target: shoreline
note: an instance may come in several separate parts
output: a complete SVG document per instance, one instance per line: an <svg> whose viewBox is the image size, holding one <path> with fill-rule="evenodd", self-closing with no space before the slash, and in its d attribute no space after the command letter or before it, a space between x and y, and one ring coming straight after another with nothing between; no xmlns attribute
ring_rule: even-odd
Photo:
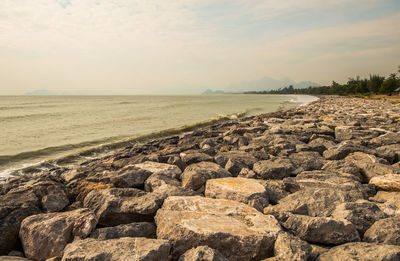
<svg viewBox="0 0 400 261"><path fill-rule="evenodd" d="M0 156L0 161L9 162L26 162L18 167L10 166L4 169L0 170L0 181L4 181L7 178L25 174L40 172L54 168L61 167L72 167L90 159L101 157L115 152L133 144L144 143L156 139L167 137L173 135L178 135L183 133L223 122L255 116L251 109L248 111L238 112L227 115L222 115L217 117L202 121L169 129L166 129L135 137L120 139L115 139L111 142L99 143L95 144L97 145L80 147L79 144L73 144L44 148L37 151L29 151L20 153L16 155L8 155ZM310 95L286 95L291 96L308 97L305 99L291 99L281 104L274 112L307 104L313 101L318 96ZM34 158L33 154L37 152L56 151L55 155L60 155L65 147L77 148L69 153L53 157L49 154L49 158L44 158L39 155L40 160L28 160ZM96 143L96 141L87 141L82 144ZM106 138L108 140L113 138Z"/></svg>
<svg viewBox="0 0 400 261"><path fill-rule="evenodd" d="M8 237L0 236L0 255L18 255L37 260L65 260L107 256L112 260L128 260L132 257L153 260L192 260L204 255L217 256L222 260L275 260L291 260L300 256L305 260L331 260L335 258L368 260L371 255L377 260L395 260L400 254L399 238L400 226L400 106L386 101L334 96L320 96L318 100L307 105L218 123L177 134L131 145L103 157L89 160L72 168L55 168L45 172L15 177L0 183L0 228Z"/></svg>

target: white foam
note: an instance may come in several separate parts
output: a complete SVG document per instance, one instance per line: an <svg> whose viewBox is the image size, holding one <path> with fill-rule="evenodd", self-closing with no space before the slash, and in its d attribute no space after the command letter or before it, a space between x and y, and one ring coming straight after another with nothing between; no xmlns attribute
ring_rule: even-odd
<svg viewBox="0 0 400 261"><path fill-rule="evenodd" d="M304 106L312 102L319 100L319 98L315 96L305 95L298 95L293 99L289 100L289 102L294 103L300 103L300 106Z"/></svg>

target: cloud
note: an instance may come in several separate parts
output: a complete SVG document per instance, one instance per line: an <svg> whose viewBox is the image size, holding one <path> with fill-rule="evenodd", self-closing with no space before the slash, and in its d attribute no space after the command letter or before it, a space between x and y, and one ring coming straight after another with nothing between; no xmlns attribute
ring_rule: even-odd
<svg viewBox="0 0 400 261"><path fill-rule="evenodd" d="M239 82L248 81L268 76L279 78L289 76L297 81L308 80L327 82L334 76L344 79L359 68L364 73L379 69L385 74L398 55L399 30L396 26L399 19L400 6L393 0L345 0L329 1L305 0L301 1L287 0L256 0L252 1L238 0L172 0L168 1L154 0L109 1L91 0L37 0L33 2L28 0L1 0L0 5L0 77L7 88L0 89L0 93L25 92L34 89L46 89L57 91L68 89L96 89L117 91L123 93L155 93L173 89L177 92L196 93L207 87L218 88ZM321 73L321 68L328 68L330 73ZM337 65L346 69L335 69ZM371 61L364 62L369 56Z"/></svg>

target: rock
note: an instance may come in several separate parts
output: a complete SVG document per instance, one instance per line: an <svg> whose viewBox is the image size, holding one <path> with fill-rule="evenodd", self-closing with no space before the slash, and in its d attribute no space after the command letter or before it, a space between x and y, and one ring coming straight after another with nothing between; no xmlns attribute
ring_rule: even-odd
<svg viewBox="0 0 400 261"><path fill-rule="evenodd" d="M400 173L398 174L393 174L378 176L373 177L370 181L369 183L374 185L380 190L390 191L395 192L395 191L400 192Z"/></svg>
<svg viewBox="0 0 400 261"><path fill-rule="evenodd" d="M191 189L196 190L202 189L208 179L213 179L226 177L230 177L231 175L230 173L216 164L211 162L199 162L201 163L196 163L188 166L182 174L181 177L182 183L182 187Z"/></svg>
<svg viewBox="0 0 400 261"><path fill-rule="evenodd" d="M334 141L323 138L318 138L311 140L308 144L308 148L309 146L310 150L315 151L321 154L326 150L336 145L336 144Z"/></svg>
<svg viewBox="0 0 400 261"><path fill-rule="evenodd" d="M292 233L304 240L309 242L332 245L337 245L342 244L347 242L360 241L360 237L355 226L350 222L346 220L342 220L324 217L312 217L303 215L299 215L291 214L288 218L282 225Z"/></svg>
<svg viewBox="0 0 400 261"><path fill-rule="evenodd" d="M294 166L291 161L287 158L286 158L277 157L270 160L265 160L256 162L253 167L253 169L257 174L259 176L264 179L282 179L291 175L293 170L294 170Z"/></svg>
<svg viewBox="0 0 400 261"><path fill-rule="evenodd" d="M231 151L227 152L222 152L218 153L215 157L215 162L230 172L233 176L237 176L243 168L253 169L253 165L257 160L254 156L249 153L242 151Z"/></svg>
<svg viewBox="0 0 400 261"><path fill-rule="evenodd" d="M268 205L268 194L264 186L260 184L260 182L254 179L238 178L227 177L229 178L212 179L208 180L206 184L205 195L206 197L222 199L228 199L233 200L247 204L251 206L260 211Z"/></svg>
<svg viewBox="0 0 400 261"><path fill-rule="evenodd" d="M363 235L366 230L373 224L378 220L385 218L386 214L380 210L380 208L375 204L371 202L364 200L358 200L360 201L352 202L342 203L336 206L335 210L332 212L331 217L337 219L345 219L349 221L354 225L355 225L360 235Z"/></svg>
<svg viewBox="0 0 400 261"><path fill-rule="evenodd" d="M363 153L361 152L356 152L352 154L348 156L347 156L345 160L348 161L352 162L358 167L361 169L367 181L376 176L386 175L390 174L394 174L398 173L399 170L394 167L390 165L382 164L383 161L376 157L372 155Z"/></svg>
<svg viewBox="0 0 400 261"><path fill-rule="evenodd" d="M379 154L388 155L390 156L384 158L388 160L388 161L392 163L399 162L400 160L400 144L389 144L391 145L386 145L378 147L376 150Z"/></svg>
<svg viewBox="0 0 400 261"><path fill-rule="evenodd" d="M339 160L343 159L349 155L350 154L356 152L366 152L367 148L358 144L354 142L348 141L343 141L335 146L331 147L323 152L323 155L325 159L330 160Z"/></svg>
<svg viewBox="0 0 400 261"><path fill-rule="evenodd" d="M179 154L182 160L186 165L190 165L196 163L208 161L206 162L213 162L213 157L212 157L209 155L201 152L195 151L186 151Z"/></svg>
<svg viewBox="0 0 400 261"><path fill-rule="evenodd" d="M400 216L400 192L396 192L378 191L376 195L372 198L369 199L377 202L379 207L386 215L391 216Z"/></svg>
<svg viewBox="0 0 400 261"><path fill-rule="evenodd" d="M312 251L311 245L304 241L288 233L280 233L277 238L275 245L274 251L275 255L275 261L284 261L288 260L295 261L306 261L310 259Z"/></svg>
<svg viewBox="0 0 400 261"><path fill-rule="evenodd" d="M0 255L5 255L17 247L17 239L20 227L21 221L27 217L33 215L43 212L58 211L65 208L69 202L67 197L68 193L66 187L62 184L57 171L50 171L47 173L40 173L20 176L12 178L0 183Z"/></svg>
<svg viewBox="0 0 400 261"><path fill-rule="evenodd" d="M37 214L41 212L38 206L39 205L39 201L35 194L31 191L20 193L9 193L5 195L0 195L0 255L6 255L14 248L16 244L21 222L27 217L33 215Z"/></svg>
<svg viewBox="0 0 400 261"><path fill-rule="evenodd" d="M247 168L242 168L238 175L238 177L245 178L256 178L257 176L257 175L254 171Z"/></svg>
<svg viewBox="0 0 400 261"><path fill-rule="evenodd" d="M99 219L99 224L107 226L112 226L134 222L151 221L156 212L161 205L163 200L157 193L147 193L134 188L113 188L96 191L96 190L89 193L84 200L84 206L93 210Z"/></svg>
<svg viewBox="0 0 400 261"><path fill-rule="evenodd" d="M281 229L279 224L273 216L262 214L256 210L242 203L234 201L222 199L215 199L199 197L170 197L165 200L162 208L158 211L155 219L157 227L157 237L170 240L173 246L172 251L173 257L177 258L186 251L194 247L205 245L212 247L221 252L223 256L230 260L244 260L259 259L267 257L272 254L273 245L278 234Z"/></svg>
<svg viewBox="0 0 400 261"><path fill-rule="evenodd" d="M295 187L294 191L299 189L318 188L328 188L344 190L346 191L353 190L364 192L365 188L360 182L359 178L353 175L344 173L338 173L323 171L315 170L317 171L306 171L299 174L294 178L286 178L282 181L285 184L286 190L290 191L290 187Z"/></svg>
<svg viewBox="0 0 400 261"><path fill-rule="evenodd" d="M0 261L29 261L31 260L22 257L12 256L0 256Z"/></svg>
<svg viewBox="0 0 400 261"><path fill-rule="evenodd" d="M187 251L181 256L180 257L178 261L228 261L220 252L211 248L207 246L198 246L200 247L193 248Z"/></svg>
<svg viewBox="0 0 400 261"><path fill-rule="evenodd" d="M363 139L373 138L377 136L377 133L373 131L363 129L362 127L354 126L337 126L335 129L335 136L336 140L341 141L356 139L360 139L365 138Z"/></svg>
<svg viewBox="0 0 400 261"><path fill-rule="evenodd" d="M263 184L266 189L270 203L275 204L277 204L279 200L289 195L289 191L288 193L285 189L285 186L282 180L260 180L260 183Z"/></svg>
<svg viewBox="0 0 400 261"><path fill-rule="evenodd" d="M145 191L150 192L156 192L159 198L163 200L169 196L190 196L196 195L200 194L188 188L184 188L181 186L181 182L177 179L164 175L160 174L153 174L146 180L145 185Z"/></svg>
<svg viewBox="0 0 400 261"><path fill-rule="evenodd" d="M121 225L116 226L112 227L99 228L91 233L90 237L100 240L114 239L124 237L137 237L156 238L156 228L154 223L146 222L140 222L136 223L133 223Z"/></svg>
<svg viewBox="0 0 400 261"><path fill-rule="evenodd" d="M334 190L331 188L320 188L314 189L300 190L287 196L279 201L277 205L269 206L264 209L264 214L271 214L280 219L285 219L288 213L307 215L317 217L317 216L328 217L332 212L337 204L345 202L353 202L359 199L364 199L365 196L361 192L352 190L348 191L338 190Z"/></svg>
<svg viewBox="0 0 400 261"><path fill-rule="evenodd" d="M349 243L338 246L332 248L328 251L320 255L317 259L317 261L356 261L360 260L365 261L395 261L400 260L400 247L391 245L387 245L375 244L363 242L356 242L352 243Z"/></svg>
<svg viewBox="0 0 400 261"><path fill-rule="evenodd" d="M149 172L152 174L160 174L169 176L175 178L179 178L182 172L178 166L164 163L152 162L148 161L143 163L133 165L135 166L135 167Z"/></svg>
<svg viewBox="0 0 400 261"><path fill-rule="evenodd" d="M381 146L395 144L400 144L400 133L397 132L397 133L390 132L379 136L370 140L370 144L376 146L376 147Z"/></svg>
<svg viewBox="0 0 400 261"><path fill-rule="evenodd" d="M178 156L173 156L169 158L167 162L169 164L175 165L179 167L182 172L184 171L184 170L187 166L187 164L181 160L182 159Z"/></svg>
<svg viewBox="0 0 400 261"><path fill-rule="evenodd" d="M126 166L120 170L110 179L110 183L114 184L115 187L126 188L142 188L145 181L152 173L151 172L141 168L135 167L137 166Z"/></svg>
<svg viewBox="0 0 400 261"><path fill-rule="evenodd" d="M397 217L393 217L382 219L377 221L365 232L364 236L363 241L374 243L378 243L394 245L400 245L400 216L395 216Z"/></svg>
<svg viewBox="0 0 400 261"><path fill-rule="evenodd" d="M295 170L293 172L295 175L304 171L308 171L317 170L321 169L324 164L325 164L325 160L318 152L304 151L302 152L294 153L289 156L289 158L294 165L295 166Z"/></svg>
<svg viewBox="0 0 400 261"><path fill-rule="evenodd" d="M97 219L93 212L88 209L80 209L69 212L55 213L33 215L23 220L19 234L25 254L29 259L40 260L45 260L52 257L62 256L64 248L67 244L73 241L74 237L84 238L88 236L96 225L97 223Z"/></svg>
<svg viewBox="0 0 400 261"><path fill-rule="evenodd" d="M320 169L323 170L333 172L338 172L352 174L358 177L359 177L362 181L363 177L361 173L361 169L359 168L352 162L347 161L343 160L332 160L332 161L325 162L327 163Z"/></svg>
<svg viewBox="0 0 400 261"><path fill-rule="evenodd" d="M168 260L168 256L170 251L171 246L168 241L156 239L136 238L124 237L124 238L104 240L98 240L90 238L84 240L76 241L66 246L62 260L63 261L81 261L104 260L114 261L123 260L141 261L144 260Z"/></svg>

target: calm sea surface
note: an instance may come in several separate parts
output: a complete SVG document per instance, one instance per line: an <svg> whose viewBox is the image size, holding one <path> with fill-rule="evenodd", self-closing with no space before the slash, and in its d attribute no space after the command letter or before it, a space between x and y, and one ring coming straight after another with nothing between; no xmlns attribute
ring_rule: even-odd
<svg viewBox="0 0 400 261"><path fill-rule="evenodd" d="M114 144L125 144L139 138L169 132L191 126L201 125L207 122L274 111L282 107L291 107L315 100L315 97L307 96L281 95L194 95L192 96L0 96L0 178L17 173L22 168L28 169L32 166L58 164L77 155L81 157L91 157L96 150L118 147Z"/></svg>

